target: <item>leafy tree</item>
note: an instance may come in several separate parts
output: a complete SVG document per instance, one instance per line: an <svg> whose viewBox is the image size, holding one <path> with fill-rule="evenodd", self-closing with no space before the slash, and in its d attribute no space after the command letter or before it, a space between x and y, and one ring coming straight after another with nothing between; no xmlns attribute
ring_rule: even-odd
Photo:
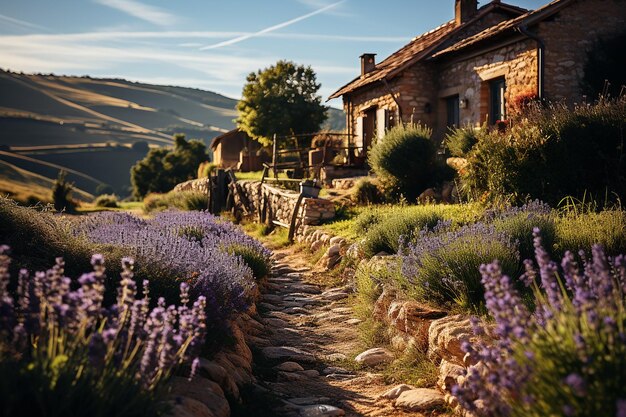
<svg viewBox="0 0 626 417"><path fill-rule="evenodd" d="M177 184L195 178L200 164L208 160L206 148L203 142L196 140L186 141L184 134L176 134L174 138L174 148L159 148L151 149L146 157L135 164L131 169L131 181L133 188L133 195L137 198L142 198L149 193L154 192L161 193L169 191Z"/></svg>
<svg viewBox="0 0 626 417"><path fill-rule="evenodd" d="M317 95L320 85L316 81L316 76L311 67L297 65L292 62L281 60L274 65L254 73L249 74L243 89L242 98L237 105L239 115L236 121L238 127L265 146L271 145L274 133L278 136L316 132L327 117L327 108L321 104L321 96Z"/></svg>
<svg viewBox="0 0 626 417"><path fill-rule="evenodd" d="M75 209L75 204L70 197L74 189L74 185L66 180L67 172L63 170L60 170L57 179L54 184L52 190L52 198L55 210L71 212Z"/></svg>

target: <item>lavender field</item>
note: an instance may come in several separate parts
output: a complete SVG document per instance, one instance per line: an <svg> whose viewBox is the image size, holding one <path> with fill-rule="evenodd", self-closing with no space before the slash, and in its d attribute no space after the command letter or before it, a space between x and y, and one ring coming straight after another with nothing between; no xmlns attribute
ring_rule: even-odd
<svg viewBox="0 0 626 417"><path fill-rule="evenodd" d="M147 221L124 213L105 213L72 218L21 207L2 199L2 238L14 247L3 245L0 250L0 352L2 415L65 415L108 416L161 415L168 411L166 382L173 375L195 373L199 355L207 356L221 347L229 331L229 319L249 308L258 273L266 274L270 266L270 252L235 226L205 212L164 212ZM90 252L91 256L84 260L91 266L78 274L69 273L70 265L63 259L75 260ZM41 272L27 270L34 254L44 262L52 257L51 267ZM27 230L33 240L22 240L16 230Z"/></svg>

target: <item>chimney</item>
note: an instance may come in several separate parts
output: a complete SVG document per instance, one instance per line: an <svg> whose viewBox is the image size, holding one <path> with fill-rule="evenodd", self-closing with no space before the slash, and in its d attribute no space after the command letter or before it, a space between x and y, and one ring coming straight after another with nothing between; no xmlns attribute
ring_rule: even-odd
<svg viewBox="0 0 626 417"><path fill-rule="evenodd" d="M462 24L466 22L472 18L477 12L478 4L477 0L455 0L455 18L457 26Z"/></svg>
<svg viewBox="0 0 626 417"><path fill-rule="evenodd" d="M372 53L364 53L364 54L360 56L361 62L361 76L365 76L368 73L375 69L375 58L376 54Z"/></svg>

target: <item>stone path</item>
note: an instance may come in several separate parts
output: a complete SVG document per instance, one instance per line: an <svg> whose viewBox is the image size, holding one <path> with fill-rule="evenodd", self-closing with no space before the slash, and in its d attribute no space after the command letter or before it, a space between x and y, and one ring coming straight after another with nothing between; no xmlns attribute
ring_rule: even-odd
<svg viewBox="0 0 626 417"><path fill-rule="evenodd" d="M295 417L345 416L423 416L417 412L410 413L394 408L392 402L378 397L396 385L387 385L381 375L372 370L354 371L358 367L350 366L359 347L357 331L359 320L354 317L348 303L350 289L346 287L325 289L311 282L312 271L303 260L303 256L288 249L274 251L278 261L273 273L262 290L263 295L258 307L261 322L265 325L265 332L253 339L256 375L259 381L258 390L265 390L277 400L274 409L267 415Z"/></svg>

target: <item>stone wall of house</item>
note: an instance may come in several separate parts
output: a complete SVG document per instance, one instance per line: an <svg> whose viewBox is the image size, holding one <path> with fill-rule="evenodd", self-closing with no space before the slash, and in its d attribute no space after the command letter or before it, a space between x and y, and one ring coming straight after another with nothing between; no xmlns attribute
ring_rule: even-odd
<svg viewBox="0 0 626 417"><path fill-rule="evenodd" d="M264 211L268 224L272 219L288 225L291 223L292 216L299 194L297 192L276 187L256 181L238 181L236 185L231 183L231 187L237 187L237 192L234 193L235 199L235 204L239 210L246 212L255 219L259 219L259 214ZM300 233L306 225L319 225L321 221L334 218L335 210L333 201L317 198L304 198L300 207L296 223L296 234Z"/></svg>
<svg viewBox="0 0 626 417"><path fill-rule="evenodd" d="M439 114L445 125L445 104L444 97L458 94L461 99L466 99L468 104L466 108L460 108L460 125L479 125L485 122L485 118L488 113L488 84L489 80L501 77L505 77L506 85L505 99L507 115L513 113L513 104L515 97L527 92L537 93L537 49L533 41L522 41L464 60L456 60L441 65L439 78L440 82L440 91Z"/></svg>
<svg viewBox="0 0 626 417"><path fill-rule="evenodd" d="M584 66L588 55L597 40L623 33L626 29L626 0L578 0L558 13L555 17L539 24L537 28L532 28L543 39L546 46L545 67L545 92L548 99L555 101L566 100L569 105L583 100L580 88L580 83L584 75Z"/></svg>

